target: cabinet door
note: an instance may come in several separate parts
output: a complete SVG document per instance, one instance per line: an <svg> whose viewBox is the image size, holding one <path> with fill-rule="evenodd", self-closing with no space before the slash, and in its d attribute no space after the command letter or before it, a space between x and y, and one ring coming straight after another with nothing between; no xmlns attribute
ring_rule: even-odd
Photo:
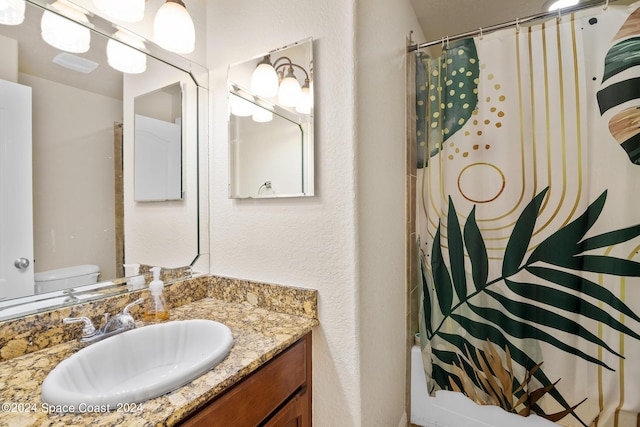
<svg viewBox="0 0 640 427"><path fill-rule="evenodd" d="M308 400L306 388L303 391L294 397L271 418L263 427L309 427Z"/></svg>
<svg viewBox="0 0 640 427"><path fill-rule="evenodd" d="M291 426L310 427L311 395L311 332L295 344L219 397L190 418L181 423L181 427L245 427L266 426L277 427Z"/></svg>

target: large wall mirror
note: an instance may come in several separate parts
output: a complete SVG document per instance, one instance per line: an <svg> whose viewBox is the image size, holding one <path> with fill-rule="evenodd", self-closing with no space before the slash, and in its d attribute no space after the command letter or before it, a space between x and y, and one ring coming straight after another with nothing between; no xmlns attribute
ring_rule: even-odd
<svg viewBox="0 0 640 427"><path fill-rule="evenodd" d="M229 198L268 198L314 196L313 63L313 43L311 38L303 41L274 50L247 61L229 66L228 72L230 161Z"/></svg>
<svg viewBox="0 0 640 427"><path fill-rule="evenodd" d="M208 239L207 134L208 74L206 68L177 55L162 50L149 41L137 51L144 61L144 72L126 73L114 70L107 56L107 47L115 32L120 29L94 11L89 12L90 49L85 53L67 53L43 42L41 26L43 15L52 11L53 0L27 0L24 23L17 25L0 25L0 101L16 90L16 100L0 104L0 196L0 219L12 218L0 225L0 320L58 304L70 304L86 298L96 298L109 293L127 292L124 264L156 265L169 269L187 267L198 272L208 272ZM158 93L171 100L166 108L173 109L168 120L180 124L179 143L171 148L172 174L177 189L170 196L155 198L153 203L137 200L135 189L136 156L135 116L139 106ZM23 106L24 122L13 120L13 106ZM14 147L26 148L23 152L13 152ZM157 169L166 169L166 164L157 164ZM23 139L16 145L15 135ZM88 3L78 0L74 4Z"/></svg>

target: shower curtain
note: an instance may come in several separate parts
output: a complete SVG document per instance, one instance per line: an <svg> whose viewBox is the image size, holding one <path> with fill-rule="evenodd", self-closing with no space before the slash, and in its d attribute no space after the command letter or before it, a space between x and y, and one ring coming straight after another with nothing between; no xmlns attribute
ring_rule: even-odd
<svg viewBox="0 0 640 427"><path fill-rule="evenodd" d="M521 415L535 413L565 426L640 427L640 2L629 6L600 6L530 26L519 26L478 37L443 44L440 56L416 53L416 89L418 180L419 285L423 291L420 318L423 355L430 390L447 389L462 392L478 403L494 404Z"/></svg>

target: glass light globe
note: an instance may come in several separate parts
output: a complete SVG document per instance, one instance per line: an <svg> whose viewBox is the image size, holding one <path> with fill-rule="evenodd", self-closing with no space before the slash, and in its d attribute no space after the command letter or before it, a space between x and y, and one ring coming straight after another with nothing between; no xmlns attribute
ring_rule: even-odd
<svg viewBox="0 0 640 427"><path fill-rule="evenodd" d="M548 11L553 11L573 6L579 3L579 0L559 0L554 2L549 6Z"/></svg>
<svg viewBox="0 0 640 427"><path fill-rule="evenodd" d="M289 107L294 107L297 105L301 95L301 87L299 83L292 73L291 73L280 83L280 87L278 93L278 98L279 102L282 106Z"/></svg>
<svg viewBox="0 0 640 427"><path fill-rule="evenodd" d="M61 50L73 53L83 53L88 51L90 47L90 30L74 21L89 23L87 18L83 11L63 0L58 0L51 6L70 19L58 15L48 10L43 13L41 24L41 35L44 41L50 45Z"/></svg>
<svg viewBox="0 0 640 427"><path fill-rule="evenodd" d="M254 108L254 104L232 93L229 100L230 104L230 110L233 115L240 117L247 117L253 115Z"/></svg>
<svg viewBox="0 0 640 427"><path fill-rule="evenodd" d="M270 111L266 109L255 106L253 112L252 117L253 121L263 123L269 122L273 120L273 113Z"/></svg>
<svg viewBox="0 0 640 427"><path fill-rule="evenodd" d="M252 75L251 82L251 91L256 95L266 98L275 97L278 93L279 79L275 70L271 64L266 62L258 64Z"/></svg>
<svg viewBox="0 0 640 427"><path fill-rule="evenodd" d="M99 10L109 17L122 22L139 22L144 18L145 0L93 0L93 2Z"/></svg>
<svg viewBox="0 0 640 427"><path fill-rule="evenodd" d="M0 24L9 25L20 25L24 21L25 13L25 0L0 0Z"/></svg>
<svg viewBox="0 0 640 427"><path fill-rule="evenodd" d="M309 85L305 85L301 90L300 98L296 107L296 111L302 114L310 114L312 105L312 97Z"/></svg>
<svg viewBox="0 0 640 427"><path fill-rule="evenodd" d="M115 69L125 73L134 74L143 73L146 69L146 54L133 48L144 49L145 45L141 38L131 33L124 30L118 30L113 36L119 40L109 39L107 46L107 56L109 65Z"/></svg>
<svg viewBox="0 0 640 427"><path fill-rule="evenodd" d="M161 47L169 51L181 54L192 53L195 48L195 28L192 19L183 4L177 3L173 1L167 1L158 11L154 19L154 34L155 42Z"/></svg>

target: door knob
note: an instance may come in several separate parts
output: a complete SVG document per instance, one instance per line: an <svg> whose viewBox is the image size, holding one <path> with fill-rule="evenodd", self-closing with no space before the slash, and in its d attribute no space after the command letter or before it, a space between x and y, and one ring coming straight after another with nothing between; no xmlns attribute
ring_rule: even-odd
<svg viewBox="0 0 640 427"><path fill-rule="evenodd" d="M30 264L29 260L27 258L21 257L23 258L19 258L14 261L14 265L17 269L22 270L24 270L28 268Z"/></svg>

